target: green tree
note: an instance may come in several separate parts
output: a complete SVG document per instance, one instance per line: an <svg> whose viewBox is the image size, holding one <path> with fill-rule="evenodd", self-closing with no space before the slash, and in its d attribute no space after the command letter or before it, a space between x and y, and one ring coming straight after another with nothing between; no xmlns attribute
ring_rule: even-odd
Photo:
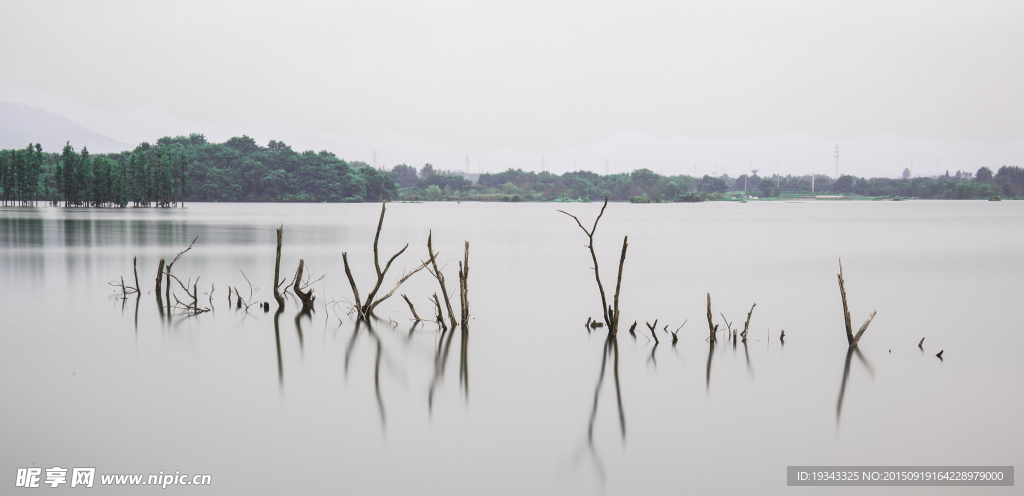
<svg viewBox="0 0 1024 496"><path fill-rule="evenodd" d="M389 200L393 198L396 192L397 188L393 180L384 173L372 167L362 167L357 170L359 175L363 180L366 194L365 199L369 201L380 201Z"/></svg>
<svg viewBox="0 0 1024 496"><path fill-rule="evenodd" d="M668 182L662 191L663 199L669 201L673 201L683 193L683 188L679 184L679 183L673 180Z"/></svg>
<svg viewBox="0 0 1024 496"><path fill-rule="evenodd" d="M654 188L661 176L648 169L642 168L633 171L630 175L632 183L639 186L644 191L649 191Z"/></svg>
<svg viewBox="0 0 1024 496"><path fill-rule="evenodd" d="M771 179L767 178L763 178L759 184L758 187L763 197L774 197L779 195L779 189L775 183Z"/></svg>
<svg viewBox="0 0 1024 496"><path fill-rule="evenodd" d="M244 190L251 201L256 201L258 195L260 191L261 184L268 171L267 167L263 163L246 156L241 162L241 172L244 186Z"/></svg>
<svg viewBox="0 0 1024 496"><path fill-rule="evenodd" d="M5 206L9 204L13 181L12 181L10 152L4 150L0 152L0 190L2 190L2 201Z"/></svg>
<svg viewBox="0 0 1024 496"><path fill-rule="evenodd" d="M833 183L832 187L832 191L837 192L852 192L854 188L855 182L855 177L848 175L843 175Z"/></svg>
<svg viewBox="0 0 1024 496"><path fill-rule="evenodd" d="M723 193L728 191L728 186L722 178L716 177L712 177L708 175L704 175L700 180L698 184L698 192L717 193Z"/></svg>
<svg viewBox="0 0 1024 496"><path fill-rule="evenodd" d="M400 164L393 167L389 174L389 175L393 181L403 188L412 188L416 186L418 178L416 168L405 164Z"/></svg>
<svg viewBox="0 0 1024 496"><path fill-rule="evenodd" d="M429 185L424 191L425 196L427 200L433 201L437 201L441 198L442 192L440 188L436 185Z"/></svg>
<svg viewBox="0 0 1024 496"><path fill-rule="evenodd" d="M63 195L65 208L74 204L79 194L80 185L77 181L79 176L80 160L79 155L75 153L73 148L68 141L63 149L62 154L62 158L59 170L59 176L58 185L59 189Z"/></svg>

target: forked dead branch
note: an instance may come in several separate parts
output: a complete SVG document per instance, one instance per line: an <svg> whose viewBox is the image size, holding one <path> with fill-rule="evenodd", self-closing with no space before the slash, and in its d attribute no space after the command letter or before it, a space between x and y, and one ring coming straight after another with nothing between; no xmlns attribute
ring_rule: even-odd
<svg viewBox="0 0 1024 496"><path fill-rule="evenodd" d="M304 264L304 259L300 259L298 267L295 275L292 286L295 293L298 297L302 304L300 314L310 314L313 310L313 304L316 298L310 285L319 280L319 279L312 281L308 279L303 281Z"/></svg>
<svg viewBox="0 0 1024 496"><path fill-rule="evenodd" d="M846 331L848 342L850 347L856 347L861 337L864 333L873 319L877 312L876 310L872 312L856 334L855 336L852 331L851 319L845 290L843 272L842 270L841 259L839 265L839 272L837 276L841 293Z"/></svg>
<svg viewBox="0 0 1024 496"><path fill-rule="evenodd" d="M849 345L845 360L843 377L837 403L837 409L836 418L838 424L841 413L845 391L849 377L852 358L855 354L869 370L872 370L867 361L862 354L858 345L860 339L878 311L873 311L855 335L852 330L851 319L847 298L841 262L840 260L839 265L840 269L837 275L843 304L845 327Z"/></svg>
<svg viewBox="0 0 1024 496"><path fill-rule="evenodd" d="M379 259L379 239L386 210L386 203L382 201L382 208L373 244L374 264L377 279L373 288L367 296L365 303L361 300L357 285L352 274L348 260L347 253L343 251L342 255L345 271L352 290L355 302L354 310L358 313L360 319L368 319L378 305L392 296L402 284L414 274L426 267L426 262L402 276L391 291L379 298L375 299L387 273L394 261L408 248L408 243L389 259L382 270Z"/></svg>
<svg viewBox="0 0 1024 496"><path fill-rule="evenodd" d="M445 280L443 273L437 264L436 258L438 254L432 249L432 231L428 235L427 245L429 257L428 261L424 262L424 266L429 263L428 271L439 283L450 321L451 329L454 330L459 323L452 308L448 291L446 287ZM468 256L468 243L467 245L467 258Z"/></svg>
<svg viewBox="0 0 1024 496"><path fill-rule="evenodd" d="M186 253L191 250L199 236L196 236L188 247L178 253L171 262L167 263L164 267L165 273L168 277L167 283L165 286L165 296L168 314L170 313L171 299L171 290L170 277L173 265L175 263Z"/></svg>
<svg viewBox="0 0 1024 496"><path fill-rule="evenodd" d="M623 267L627 252L628 244L628 236L624 237L620 258L614 296L613 305L608 305L606 294L601 281L599 266L594 245L594 236L599 222L607 206L608 200L606 197L603 205L591 229L587 230L577 216L561 210L558 211L574 219L580 228L588 237L588 243L586 247L591 253L595 277L601 298L603 314L605 322L608 326L608 332L613 335L617 335L619 316L619 300Z"/></svg>
<svg viewBox="0 0 1024 496"><path fill-rule="evenodd" d="M126 300L129 294L135 294L138 299L140 293L137 268L137 257L133 257L133 269L135 280L135 286L133 287L125 284L123 276L120 279L120 281L111 281L107 283L112 286L119 287L121 291L121 299Z"/></svg>

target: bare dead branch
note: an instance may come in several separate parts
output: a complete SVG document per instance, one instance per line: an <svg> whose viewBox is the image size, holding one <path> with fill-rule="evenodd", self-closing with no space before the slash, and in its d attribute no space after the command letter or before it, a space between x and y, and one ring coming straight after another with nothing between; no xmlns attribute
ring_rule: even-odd
<svg viewBox="0 0 1024 496"><path fill-rule="evenodd" d="M285 303L284 299L279 289L281 283L276 283L280 278L280 266L283 237L283 225L282 223L276 231L277 238L276 253L274 279L275 283L274 288L274 297L278 305L278 310L283 310Z"/></svg>
<svg viewBox="0 0 1024 496"><path fill-rule="evenodd" d="M431 273L438 282L441 288L445 304L449 317L451 325L451 329L454 330L459 323L456 319L451 305L448 291L446 288L444 274L437 268L436 256L439 255L432 250L432 230L428 235L427 248L428 246L428 253L430 256L430 263L433 269Z"/></svg>
<svg viewBox="0 0 1024 496"><path fill-rule="evenodd" d="M743 338L743 342L747 342L746 341L750 320L755 306L756 308L756 302L755 302L748 313L747 318L744 325L744 331L739 335Z"/></svg>
<svg viewBox="0 0 1024 496"><path fill-rule="evenodd" d="M432 301L435 307L435 320L438 325L442 330L443 332L447 330L442 313L442 309L438 298L436 292L432 296Z"/></svg>
<svg viewBox="0 0 1024 496"><path fill-rule="evenodd" d="M312 289L304 290L302 286L302 278L304 267L304 260L301 258L294 278L294 282L292 286L294 291L302 303L300 314L304 313L309 314L313 309L313 304L315 300Z"/></svg>
<svg viewBox="0 0 1024 496"><path fill-rule="evenodd" d="M135 281L135 286L134 288L137 295L140 293L140 287L138 279L137 264L137 257L133 257L133 269Z"/></svg>
<svg viewBox="0 0 1024 496"><path fill-rule="evenodd" d="M579 218L574 215L562 210L558 211L574 219L578 225L588 237L588 245L586 245L592 256L593 266L595 277L601 297L602 311L605 323L607 323L611 334L616 334L618 329L617 325L619 316L618 303L621 284L621 275L628 245L628 237L624 238L623 246L620 258L619 269L614 298L614 307L608 305L606 295L601 281L598 262L595 251L593 238L600 219L603 215L608 203L608 199L606 198L592 228L589 230L585 228Z"/></svg>
<svg viewBox="0 0 1024 496"><path fill-rule="evenodd" d="M347 251L342 253L345 271L355 298L355 305L361 316L361 309L362 305L357 286L352 275L348 262L347 257Z"/></svg>
<svg viewBox="0 0 1024 496"><path fill-rule="evenodd" d="M672 336L672 343L674 347L677 344L678 340L678 333L685 325L688 321L688 319L683 321L685 322L675 331L671 332Z"/></svg>
<svg viewBox="0 0 1024 496"><path fill-rule="evenodd" d="M878 311L872 311L872 312L854 337L853 345L857 345L860 339L875 316Z"/></svg>
<svg viewBox="0 0 1024 496"><path fill-rule="evenodd" d="M412 303L409 299L405 294L401 295L404 300L405 300L409 307L413 315L415 321L418 322L422 320L418 315Z"/></svg>
<svg viewBox="0 0 1024 496"><path fill-rule="evenodd" d="M184 283L176 276L169 272L166 275L168 276L167 287L170 288L170 281L173 279L192 300L192 304L181 302L175 294L171 295L178 304L174 307L184 310L190 315L196 315L210 311L210 309L198 307L198 282L199 276L193 284L190 280L188 283ZM189 284L192 284L192 290L189 289ZM167 303L170 304L170 299Z"/></svg>
<svg viewBox="0 0 1024 496"><path fill-rule="evenodd" d="M405 281L414 274L425 267L426 263L403 276L392 290L383 297L375 299L385 277L393 262L408 249L408 243L389 259L382 270L379 261L379 238L386 211L386 202L382 202L382 207L373 245L375 271L377 278L372 290L368 294L364 303L359 295L358 288L352 275L346 252L342 254L346 273L356 302L356 310L362 319L369 318L378 305L392 296Z"/></svg>
<svg viewBox="0 0 1024 496"><path fill-rule="evenodd" d="M840 258L839 265L840 268L838 276L838 280L840 288L843 305L845 326L848 340L850 347L856 347L861 337L875 316L878 311L872 311L868 318L858 331L855 336L852 331L851 318L846 295L842 267Z"/></svg>
<svg viewBox="0 0 1024 496"><path fill-rule="evenodd" d="M242 269L239 268L239 269L243 276L249 286L250 292L249 301L253 298L254 291L253 293L253 287L250 280L247 277Z"/></svg>
<svg viewBox="0 0 1024 496"><path fill-rule="evenodd" d="M723 321L727 324L727 328L728 334L731 338L733 332L731 328L731 322L728 321L724 315L724 313L720 312L720 314L723 318Z"/></svg>
<svg viewBox="0 0 1024 496"><path fill-rule="evenodd" d="M841 261L840 258L839 263L840 269L838 275L838 280L843 304L844 316L847 338L850 345L854 344L854 338L853 334L850 314L848 306L844 283Z"/></svg>
<svg viewBox="0 0 1024 496"><path fill-rule="evenodd" d="M158 269L157 273L155 289L158 300L160 297L162 282L163 270L164 272L165 259L162 257L159 261Z"/></svg>
<svg viewBox="0 0 1024 496"><path fill-rule="evenodd" d="M368 314L372 314L375 308L384 301L391 297L399 288L406 281L413 275L426 267L426 262L423 262L422 264L410 272L403 275L395 285L388 293L374 301L373 303L369 304L369 309ZM390 261L385 269L385 273L387 271L387 267L390 267Z"/></svg>
<svg viewBox="0 0 1024 496"><path fill-rule="evenodd" d="M718 326L713 324L712 317L711 303L710 292L707 295L707 317L709 328L709 340L714 341L716 338L716 334Z"/></svg>
<svg viewBox="0 0 1024 496"><path fill-rule="evenodd" d="M464 262L459 265L460 292L461 321L463 334L463 344L465 341L465 337L468 330L469 310L468 298L469 250L469 243L465 240L464 249ZM468 369L466 375L467 389L468 387ZM463 347L463 356L466 353L464 343Z"/></svg>
<svg viewBox="0 0 1024 496"><path fill-rule="evenodd" d="M647 322L645 322L652 334L654 341L655 339L656 346L660 342L656 334L656 327L658 320L656 319L653 325Z"/></svg>
<svg viewBox="0 0 1024 496"><path fill-rule="evenodd" d="M603 285L600 279L599 266L593 244L593 236L599 221L603 214L607 205L607 198L606 198L591 230L588 231L582 224L578 217L561 210L558 211L574 219L578 225L588 237L588 243L587 247L591 253L594 266L595 276L601 297L602 307L602 312L606 322L611 322L611 317L608 312L608 307Z"/></svg>
<svg viewBox="0 0 1024 496"><path fill-rule="evenodd" d="M178 253L171 262L166 265L167 270L170 271L171 267L175 263L186 253L191 250L195 242L199 238L196 236L193 240L188 247Z"/></svg>

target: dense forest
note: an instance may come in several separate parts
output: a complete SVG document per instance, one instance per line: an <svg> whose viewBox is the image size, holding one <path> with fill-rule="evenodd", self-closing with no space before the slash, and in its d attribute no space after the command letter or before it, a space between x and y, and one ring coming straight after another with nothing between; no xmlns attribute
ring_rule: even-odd
<svg viewBox="0 0 1024 496"><path fill-rule="evenodd" d="M389 200L422 201L588 201L608 198L613 201L652 202L738 200L751 197L780 198L819 195L838 195L877 198L970 199L995 197L1018 198L1024 196L1024 170L1017 166L1002 166L995 173L983 166L974 173L958 171L952 175L911 178L907 169L901 179L815 176L758 176L755 169L751 175L710 177L664 176L642 167L630 173L600 175L586 170L556 174L515 169L472 176L459 172L435 170L431 163L418 168L403 164L380 170L361 162L348 162L329 152L296 152L284 143L271 140L265 148L247 136L231 138L224 143L209 143L201 133L188 136L164 137L151 144L143 143L130 152L91 155L85 147L77 152L69 142L60 153L44 152L38 143L19 150L0 150L0 197L4 205L50 205L105 207L168 207L190 202L355 202Z"/></svg>

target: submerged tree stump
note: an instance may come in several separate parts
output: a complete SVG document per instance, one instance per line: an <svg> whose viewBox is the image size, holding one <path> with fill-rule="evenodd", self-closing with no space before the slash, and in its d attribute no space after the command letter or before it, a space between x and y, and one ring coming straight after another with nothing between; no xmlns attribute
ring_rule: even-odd
<svg viewBox="0 0 1024 496"><path fill-rule="evenodd" d="M276 255L273 290L275 299L278 304L278 309L283 310L285 305L285 301L279 289L280 281L280 266L282 246L283 236L283 225L282 223L276 231L277 236Z"/></svg>

